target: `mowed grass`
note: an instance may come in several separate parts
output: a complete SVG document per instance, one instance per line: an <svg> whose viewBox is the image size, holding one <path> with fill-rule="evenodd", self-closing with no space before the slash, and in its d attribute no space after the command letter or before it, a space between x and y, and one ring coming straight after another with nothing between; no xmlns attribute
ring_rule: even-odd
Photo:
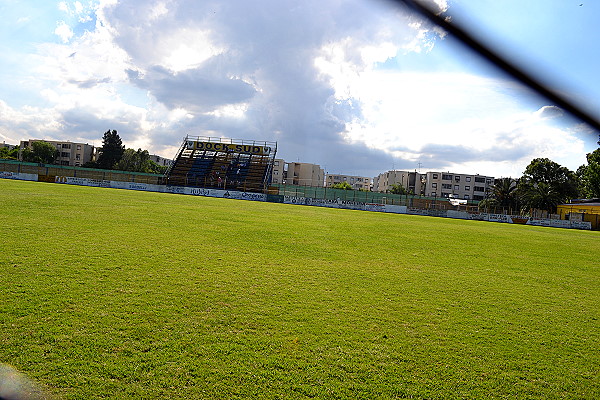
<svg viewBox="0 0 600 400"><path fill-rule="evenodd" d="M600 232L593 232L389 214L16 181L0 180L0 211L4 225L0 231L0 361L11 364L45 386L53 394L62 399L112 398L260 399L529 398L600 398Z"/></svg>

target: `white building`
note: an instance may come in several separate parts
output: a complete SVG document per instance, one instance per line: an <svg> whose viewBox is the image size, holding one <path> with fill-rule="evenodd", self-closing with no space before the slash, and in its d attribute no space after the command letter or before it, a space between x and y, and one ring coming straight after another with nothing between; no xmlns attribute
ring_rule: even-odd
<svg viewBox="0 0 600 400"><path fill-rule="evenodd" d="M272 175L272 179L271 183L276 184L283 184L285 176L284 177L285 169L285 161L282 159L274 159L273 164Z"/></svg>
<svg viewBox="0 0 600 400"><path fill-rule="evenodd" d="M393 185L400 184L406 189L408 193L412 193L417 195L424 194L424 183L425 175L418 173L418 172L392 170L380 174L373 179L373 191L385 193L389 191Z"/></svg>
<svg viewBox="0 0 600 400"><path fill-rule="evenodd" d="M448 172L427 172L425 175L425 195L432 197L440 197L447 198L451 195L456 198L470 200L483 200L494 183L494 177L475 174L460 174Z"/></svg>
<svg viewBox="0 0 600 400"><path fill-rule="evenodd" d="M353 190L363 190L370 191L372 183L371 178L360 176L353 176L337 174L327 174L325 181L325 186L328 187L345 182L351 185Z"/></svg>
<svg viewBox="0 0 600 400"><path fill-rule="evenodd" d="M305 186L312 186L323 187L324 183L324 170L317 164L294 162L286 162L282 159L275 159L274 162L272 174L272 184L283 184Z"/></svg>
<svg viewBox="0 0 600 400"><path fill-rule="evenodd" d="M2 144L0 144L0 148L7 148L8 150L12 150L17 147L19 147L20 146L16 145L7 144L4 140Z"/></svg>
<svg viewBox="0 0 600 400"><path fill-rule="evenodd" d="M89 161L93 161L95 154L95 150L94 146L85 143L75 143L67 141L58 141L34 139L19 142L21 151L25 148L32 149L32 143L37 142L45 142L55 146L58 151L58 155L56 159L55 164L67 166L81 166Z"/></svg>
<svg viewBox="0 0 600 400"><path fill-rule="evenodd" d="M293 162L287 164L287 170L285 174L285 183L294 185L305 186L312 186L323 187L324 183L324 170L317 164Z"/></svg>

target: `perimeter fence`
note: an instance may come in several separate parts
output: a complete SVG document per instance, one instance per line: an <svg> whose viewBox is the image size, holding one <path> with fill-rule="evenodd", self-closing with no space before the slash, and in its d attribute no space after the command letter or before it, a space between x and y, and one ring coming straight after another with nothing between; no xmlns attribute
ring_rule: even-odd
<svg viewBox="0 0 600 400"><path fill-rule="evenodd" d="M462 211L476 216L477 214L510 216L514 219L525 218L530 219L570 220L590 223L594 230L600 229L600 214L592 212L578 212L572 209L567 215L551 214L538 210L527 211L504 208L479 207L476 201L468 200L466 204L452 205L447 198L442 198L363 191L338 189L322 187L276 184L269 186L267 201L278 202L294 199L301 203L303 199L309 199L360 204L404 206L416 213L421 213L425 215L435 215L439 212L450 211ZM161 185L166 186L164 175L123 171L93 169L89 168L30 163L13 160L0 159L0 173L27 174L36 175L35 180L46 182L62 182L67 178L84 178L100 182L104 181L127 182L138 184ZM220 188L225 191L230 188Z"/></svg>
<svg viewBox="0 0 600 400"><path fill-rule="evenodd" d="M152 184L163 184L163 175L159 174L142 173L126 171L108 170L47 164L23 162L15 160L0 159L0 172L6 172L30 174L38 174L38 181L47 182L56 182L57 177L71 177L84 178L98 180L115 181L130 182Z"/></svg>
<svg viewBox="0 0 600 400"><path fill-rule="evenodd" d="M353 190L347 190L324 187L304 186L278 184L270 186L277 190L270 190L270 193L278 193L279 195L300 198L308 198L330 200L338 200L342 201L405 206L411 208L447 210L458 210L477 212L477 202L472 200L467 200L467 203L459 206L455 206L450 203L447 198L421 196L408 194L402 195L387 193Z"/></svg>

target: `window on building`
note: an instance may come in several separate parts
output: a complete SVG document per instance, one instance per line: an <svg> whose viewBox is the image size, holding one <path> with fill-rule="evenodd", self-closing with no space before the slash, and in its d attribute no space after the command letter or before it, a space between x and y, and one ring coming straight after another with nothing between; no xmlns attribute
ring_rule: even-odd
<svg viewBox="0 0 600 400"><path fill-rule="evenodd" d="M488 184L492 184L492 180L491 179L487 179L486 182Z"/></svg>
<svg viewBox="0 0 600 400"><path fill-rule="evenodd" d="M451 189L452 187L452 185L450 184L442 184L442 189Z"/></svg>
<svg viewBox="0 0 600 400"><path fill-rule="evenodd" d="M433 174L433 179L438 179L438 174Z"/></svg>
<svg viewBox="0 0 600 400"><path fill-rule="evenodd" d="M484 196L478 195L474 195L473 198L475 200L483 200L484 198Z"/></svg>
<svg viewBox="0 0 600 400"><path fill-rule="evenodd" d="M437 197L437 193L435 192L433 192L429 195L432 197Z"/></svg>
<svg viewBox="0 0 600 400"><path fill-rule="evenodd" d="M470 196L467 194L465 194L464 197L464 199L468 200Z"/></svg>
<svg viewBox="0 0 600 400"><path fill-rule="evenodd" d="M61 152L61 157L70 157L70 153L66 152Z"/></svg>
<svg viewBox="0 0 600 400"><path fill-rule="evenodd" d="M437 183L432 183L432 188L437 188Z"/></svg>
<svg viewBox="0 0 600 400"><path fill-rule="evenodd" d="M279 161L274 161L274 166L279 166Z"/></svg>
<svg viewBox="0 0 600 400"><path fill-rule="evenodd" d="M81 145L77 145L77 150L81 150Z"/></svg>
<svg viewBox="0 0 600 400"><path fill-rule="evenodd" d="M442 174L442 180L452 180L452 175L446 174Z"/></svg>
<svg viewBox="0 0 600 400"><path fill-rule="evenodd" d="M454 185L454 190L458 191L459 189L459 185Z"/></svg>
<svg viewBox="0 0 600 400"><path fill-rule="evenodd" d="M484 192L485 190L485 188L480 186L474 186L474 191L480 192Z"/></svg>
<svg viewBox="0 0 600 400"><path fill-rule="evenodd" d="M63 160L59 163L64 166L68 166L69 165L69 161L67 160Z"/></svg>
<svg viewBox="0 0 600 400"><path fill-rule="evenodd" d="M76 160L81 160L81 156L78 152L76 155Z"/></svg>
<svg viewBox="0 0 600 400"><path fill-rule="evenodd" d="M466 182L471 182L471 177L467 177L465 178Z"/></svg>
<svg viewBox="0 0 600 400"><path fill-rule="evenodd" d="M62 144L62 148L65 149L70 149L71 147L71 145L69 144Z"/></svg>
<svg viewBox="0 0 600 400"><path fill-rule="evenodd" d="M454 178L456 182L460 182L461 179L459 175L456 175Z"/></svg>
<svg viewBox="0 0 600 400"><path fill-rule="evenodd" d="M448 198L450 193L446 193L442 192L442 197L447 198Z"/></svg>
<svg viewBox="0 0 600 400"><path fill-rule="evenodd" d="M485 183L485 181L486 181L484 177L475 177L475 182L478 183Z"/></svg>
<svg viewBox="0 0 600 400"><path fill-rule="evenodd" d="M465 186L465 191L470 191L471 190L470 186Z"/></svg>

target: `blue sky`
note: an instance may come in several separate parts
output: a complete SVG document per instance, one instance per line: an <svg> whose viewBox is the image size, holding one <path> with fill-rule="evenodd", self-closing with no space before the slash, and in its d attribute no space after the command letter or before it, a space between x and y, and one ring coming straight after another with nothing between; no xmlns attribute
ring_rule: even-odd
<svg viewBox="0 0 600 400"><path fill-rule="evenodd" d="M598 135L567 116L556 107L500 73L452 39L390 3L374 0L309 0L302 2L279 0L241 1L143 0L38 1L0 0L4 23L0 28L0 141L14 143L31 138L71 140L100 145L103 132L116 128L128 147L141 147L166 157L173 157L185 134L278 141L278 155L286 160L318 163L329 172L373 176L390 169L434 170L518 177L533 158L545 156L573 170L585 162L585 154L595 149ZM595 114L600 114L599 57L595 49L600 33L595 17L600 15L599 2L560 0L497 1L479 0L428 0L520 65Z"/></svg>

